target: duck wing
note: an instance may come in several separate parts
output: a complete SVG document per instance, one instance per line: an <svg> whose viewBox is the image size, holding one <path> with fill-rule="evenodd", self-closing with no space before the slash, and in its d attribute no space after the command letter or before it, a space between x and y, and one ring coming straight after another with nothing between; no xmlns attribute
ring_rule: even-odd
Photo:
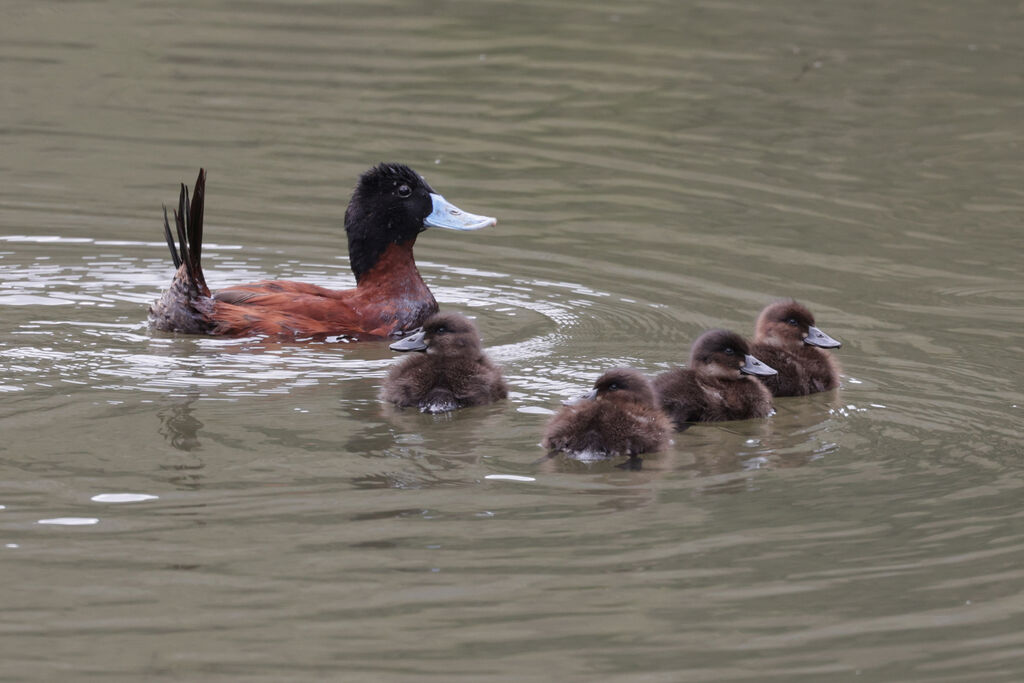
<svg viewBox="0 0 1024 683"><path fill-rule="evenodd" d="M677 368L654 377L654 385L660 408L673 422L676 430L682 431L703 418L706 406L706 397L692 370Z"/></svg>
<svg viewBox="0 0 1024 683"><path fill-rule="evenodd" d="M378 331L379 321L365 318L355 306L338 292L314 285L282 281L272 281L225 288L213 294L214 306L210 319L216 326L213 333L223 335L260 334L289 337L342 335L386 336L391 328Z"/></svg>

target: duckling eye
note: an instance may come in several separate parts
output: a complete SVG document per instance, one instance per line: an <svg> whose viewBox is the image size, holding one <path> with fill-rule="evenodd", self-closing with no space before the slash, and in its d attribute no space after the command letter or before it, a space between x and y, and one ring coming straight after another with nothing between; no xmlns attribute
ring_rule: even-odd
<svg viewBox="0 0 1024 683"><path fill-rule="evenodd" d="M790 318L785 322L788 324L792 326L798 326L798 321L794 318Z"/></svg>
<svg viewBox="0 0 1024 683"><path fill-rule="evenodd" d="M434 330L435 335L436 334L443 334L448 332L448 329L444 326L440 326Z"/></svg>
<svg viewBox="0 0 1024 683"><path fill-rule="evenodd" d="M730 356L735 355L735 351L732 347L728 347L723 350L725 354Z"/></svg>
<svg viewBox="0 0 1024 683"><path fill-rule="evenodd" d="M607 390L612 391L618 390L621 388L619 384L614 382L606 386Z"/></svg>
<svg viewBox="0 0 1024 683"><path fill-rule="evenodd" d="M403 184L398 187L397 191L398 197L405 198L410 196L412 192L411 188L407 184Z"/></svg>

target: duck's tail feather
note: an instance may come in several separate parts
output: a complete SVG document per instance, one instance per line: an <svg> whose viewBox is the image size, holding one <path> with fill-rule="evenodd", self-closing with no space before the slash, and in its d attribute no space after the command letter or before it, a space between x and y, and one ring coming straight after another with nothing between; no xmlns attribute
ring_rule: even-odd
<svg viewBox="0 0 1024 683"><path fill-rule="evenodd" d="M201 266L201 256L206 173L204 169L200 169L190 202L188 189L185 184L181 184L178 207L174 214L177 237L177 248L169 224L166 207L164 207L164 233L175 267L179 268L184 264L189 279L199 291L208 294L208 290Z"/></svg>
<svg viewBox="0 0 1024 683"><path fill-rule="evenodd" d="M182 264L182 260L177 247L169 225L166 205L163 206L164 220L164 228L165 238L172 257L175 268L179 268Z"/></svg>
<svg viewBox="0 0 1024 683"><path fill-rule="evenodd" d="M212 309L212 303L201 265L201 257L206 174L204 169L200 169L190 200L187 187L182 183L177 210L173 211L176 231L171 230L166 207L164 207L164 235L175 266L178 270L172 283L160 299L150 307L150 319L158 329L194 333L207 332L212 326L207 317Z"/></svg>

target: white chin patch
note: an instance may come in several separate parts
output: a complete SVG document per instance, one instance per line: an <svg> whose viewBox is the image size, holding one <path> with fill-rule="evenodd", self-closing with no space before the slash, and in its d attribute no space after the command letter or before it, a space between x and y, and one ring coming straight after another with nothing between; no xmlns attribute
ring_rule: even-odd
<svg viewBox="0 0 1024 683"><path fill-rule="evenodd" d="M587 449L589 450L567 452L566 455L576 460L584 462L590 462L610 459L616 457L614 454L610 454L604 451L597 451Z"/></svg>
<svg viewBox="0 0 1024 683"><path fill-rule="evenodd" d="M458 407L454 402L448 401L438 401L424 404L421 404L420 411L424 413L436 414L443 413L448 413L456 410Z"/></svg>

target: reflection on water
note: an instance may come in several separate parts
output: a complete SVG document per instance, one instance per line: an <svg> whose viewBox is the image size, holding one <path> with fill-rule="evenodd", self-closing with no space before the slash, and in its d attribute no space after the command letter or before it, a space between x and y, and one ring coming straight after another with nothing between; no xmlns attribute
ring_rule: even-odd
<svg viewBox="0 0 1024 683"><path fill-rule="evenodd" d="M590 3L216 3L56 3L13 0L0 31L5 82L0 227L0 546L12 591L5 603L4 675L13 680L59 680L73 671L129 680L312 680L346 675L375 680L601 679L606 680L1017 680L1021 678L1021 437L1022 221L1021 8L1014 3L768 4ZM443 307L471 314L511 384L508 402L438 417L381 408L376 392L394 356L384 344L191 338L148 331L145 309L171 278L159 207L200 164L210 170L204 262L214 287L277 277L341 288L352 285L342 226L343 207L358 173L379 160L404 161L502 222L474 240L433 233L416 244L419 269ZM682 362L699 332L721 326L749 334L763 304L786 295L805 301L842 341L843 387L827 394L778 400L771 419L695 426L633 470L619 462L545 458L539 439L552 410L609 366L630 365L652 374ZM144 504L96 506L119 491L160 498Z"/></svg>
<svg viewBox="0 0 1024 683"><path fill-rule="evenodd" d="M156 412L161 422L160 434L176 449L187 452L200 449L201 445L198 435L199 430L203 427L203 423L193 415L194 410L193 405L199 398L198 392L193 392L186 399L164 407Z"/></svg>

